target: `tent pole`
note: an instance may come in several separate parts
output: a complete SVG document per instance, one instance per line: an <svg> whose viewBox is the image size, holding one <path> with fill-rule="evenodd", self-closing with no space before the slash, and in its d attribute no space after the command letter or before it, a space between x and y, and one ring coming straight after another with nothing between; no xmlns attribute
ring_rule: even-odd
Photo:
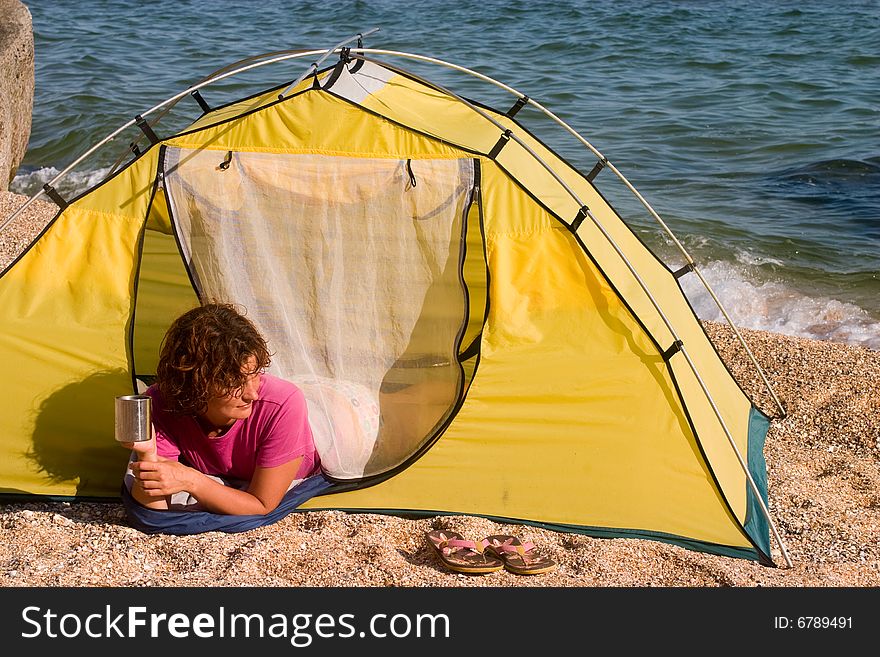
<svg viewBox="0 0 880 657"><path fill-rule="evenodd" d="M292 83L279 94L279 99L283 99L291 89L295 88L299 84L311 73L316 72L321 63L326 60L329 55L351 42L357 40L360 46L362 43L362 39L379 31L379 28L374 28L366 32L361 33L342 41L332 48L327 50L320 59L314 62Z"/></svg>
<svg viewBox="0 0 880 657"><path fill-rule="evenodd" d="M301 49L291 49L262 54L246 58L216 70L209 75L203 78L201 82L209 81L208 83L215 81L214 76L233 69L237 66L258 60L267 59L280 55L291 54L302 56L308 52ZM328 51L314 64L309 67L299 78L286 88L279 98L283 97L291 88L295 88L313 69L317 71L317 66L325 60L327 56L344 45L356 39L361 42L362 38L377 32L379 28L375 28L347 39ZM158 123L172 108L181 98L177 98L172 103L168 104L152 125ZM110 173L112 174L127 155L127 151L112 165ZM143 135L138 135L132 143L137 144ZM235 73L241 71L236 69ZM274 63L268 61L264 63Z"/></svg>
<svg viewBox="0 0 880 657"><path fill-rule="evenodd" d="M661 225L685 257L687 262L691 266L732 329L784 417L787 413L759 363L727 311L696 265L692 257L653 208L617 168L590 143L566 123L539 103L529 97L528 102L560 125L587 147L593 154L605 163L646 208L654 219ZM211 77L166 100L155 107L142 113L144 117L161 108L174 103L188 94L222 79L262 66L286 60L322 53L325 58L336 49L331 50L295 51L278 56ZM435 58L394 51L375 49L357 49L362 52L400 56L445 66L468 74L495 85L518 97L524 96L515 89L481 73ZM97 144L56 176L48 184L53 186L76 166L106 143L113 140L117 135L135 123L131 121ZM41 188L0 224L0 232L35 200L45 193ZM299 80L304 79L312 69L311 65ZM359 36L373 33L379 29L375 28ZM250 61L262 56L257 56L242 61ZM342 43L354 40L357 36Z"/></svg>
<svg viewBox="0 0 880 657"><path fill-rule="evenodd" d="M687 264L691 265L703 285L734 332L736 337L744 349L781 413L783 418L787 416L787 412L774 390L762 368L729 314L716 294L697 267L692 257L655 210L622 173L588 141L561 119L532 98L528 98L527 102L538 109L565 129L582 143L600 160L609 167L634 196L641 202L655 221L659 223L685 257ZM513 95L524 98L524 94L509 86L481 73L435 58L393 51L374 49L364 49L362 52L400 56L445 66L466 73L503 89ZM427 81L421 80L427 84L434 85ZM447 94L449 90L443 89Z"/></svg>
<svg viewBox="0 0 880 657"><path fill-rule="evenodd" d="M760 492L722 415L682 342L681 350L685 357L691 370L698 381L703 392L710 404L735 454L740 465L779 546L788 567L793 567L790 557ZM638 272L611 236L588 208L585 213L602 233L634 277L666 326L674 340L681 342L679 336ZM528 152L536 161L542 165L582 208L587 206L578 196L544 160L517 135L510 133L510 137ZM502 130L506 131L507 127L482 110L465 99L439 85L428 83L436 88L463 103Z"/></svg>
<svg viewBox="0 0 880 657"><path fill-rule="evenodd" d="M268 59L287 54L299 54L307 52L303 49L285 49L287 50L274 51L241 59L223 67L217 69L208 75L203 77L199 82L211 81L216 76L246 64L259 60ZM159 114L151 124L154 128L160 121L181 99L179 98L164 107L163 111ZM108 176L115 172L124 159L131 154L131 149L127 148L111 167ZM134 138L133 144L138 144L144 135L140 134Z"/></svg>
<svg viewBox="0 0 880 657"><path fill-rule="evenodd" d="M721 424L727 438L736 455L738 461L747 477L750 486L763 514L766 518L784 558L787 567L792 569L793 565L786 547L763 499L740 451L722 418L720 413L704 382L683 345L680 350L687 360L691 368Z"/></svg>
<svg viewBox="0 0 880 657"><path fill-rule="evenodd" d="M641 202L655 221L659 223L686 259L686 263L692 266L699 279L734 332L738 340L743 347L781 413L783 418L787 416L787 412L776 394L765 373L723 304L701 272L692 257L655 210L622 173L585 139L549 111L532 101L538 108L572 133L609 167L634 196Z"/></svg>

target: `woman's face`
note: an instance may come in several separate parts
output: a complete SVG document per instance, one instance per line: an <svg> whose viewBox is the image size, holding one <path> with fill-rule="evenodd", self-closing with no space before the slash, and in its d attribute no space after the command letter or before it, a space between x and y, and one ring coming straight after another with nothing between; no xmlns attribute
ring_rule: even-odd
<svg viewBox="0 0 880 657"><path fill-rule="evenodd" d="M261 379L261 371L254 372L256 366L256 356L249 356L242 368L242 372L253 372L248 377L245 383L240 389L226 395L209 399L204 417L215 426L222 427L233 424L236 420L248 418L252 411L253 402L258 399L258 395Z"/></svg>

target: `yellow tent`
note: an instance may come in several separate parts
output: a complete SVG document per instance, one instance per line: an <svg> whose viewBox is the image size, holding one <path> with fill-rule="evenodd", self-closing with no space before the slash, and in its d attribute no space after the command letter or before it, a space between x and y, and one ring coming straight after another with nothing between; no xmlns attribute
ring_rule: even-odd
<svg viewBox="0 0 880 657"><path fill-rule="evenodd" d="M6 410L0 417L0 494L117 499L126 456L113 441L113 397L143 388L155 373L158 342L174 317L209 297L243 305L274 348L273 371L306 389L327 476L338 483L331 493L308 501L305 508L473 514L594 535L651 538L705 551L771 562L763 443L770 419L752 404L719 358L677 283L691 268L674 272L656 257L620 218L596 186L605 159L584 176L516 122L524 97L505 112L478 105L359 51L338 47L339 61L323 70L313 64L306 78L219 108L206 107L202 116L183 131L161 139L142 117L137 122L152 143L99 185L69 202L45 187L62 208L46 229L0 276L0 359L13 374L3 385Z"/></svg>

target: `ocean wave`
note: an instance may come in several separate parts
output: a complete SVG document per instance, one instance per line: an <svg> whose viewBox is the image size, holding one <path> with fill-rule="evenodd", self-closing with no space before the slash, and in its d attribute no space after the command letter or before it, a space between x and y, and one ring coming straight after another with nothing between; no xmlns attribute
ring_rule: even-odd
<svg viewBox="0 0 880 657"><path fill-rule="evenodd" d="M714 261L698 267L736 326L796 336L863 346L875 350L880 350L880 322L855 304L823 296L810 296L781 281L757 281L749 273L748 269L724 261ZM726 320L714 301L695 275L682 278L682 287L700 319L722 322Z"/></svg>
<svg viewBox="0 0 880 657"><path fill-rule="evenodd" d="M59 193L69 201L102 181L110 173L110 167L97 169L70 172L54 186ZM61 172L56 168L51 166L27 170L21 170L14 178L9 185L9 191L28 196L32 196L41 190L44 184L56 177Z"/></svg>
<svg viewBox="0 0 880 657"><path fill-rule="evenodd" d="M776 177L782 181L817 185L838 183L842 182L869 183L874 184L876 176L880 175L880 158L868 158L861 160L842 158L826 160L814 162L807 165L779 172Z"/></svg>
<svg viewBox="0 0 880 657"><path fill-rule="evenodd" d="M770 255L756 253L750 250L740 248L736 248L734 254L737 261L742 264L755 267L765 265L773 265L779 267L784 267L785 263L781 259L769 256Z"/></svg>

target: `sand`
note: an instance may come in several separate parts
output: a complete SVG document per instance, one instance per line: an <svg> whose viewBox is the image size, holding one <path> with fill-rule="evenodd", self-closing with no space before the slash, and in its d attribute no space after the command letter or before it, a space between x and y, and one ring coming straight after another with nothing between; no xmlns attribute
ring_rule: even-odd
<svg viewBox="0 0 880 657"><path fill-rule="evenodd" d="M864 348L748 330L741 331L789 414L772 422L765 446L770 509L794 565L786 569L778 545L771 539L776 568L751 561L705 554L658 542L633 539L603 539L493 522L480 517L452 516L417 518L325 511L295 513L273 525L239 534L211 533L187 537L145 535L127 526L122 504L40 502L0 505L0 586L193 586L520 587L728 587L874 587L880 585L880 353ZM559 564L554 572L528 577L502 571L484 575L460 575L445 569L425 542L424 533L434 528L455 530L469 538L509 532L532 542ZM736 378L763 411L775 414L773 402L729 327L707 323L707 330ZM36 202L0 236L0 268L5 265L37 235L56 208L50 203ZM23 202L24 197L0 191L0 218Z"/></svg>

